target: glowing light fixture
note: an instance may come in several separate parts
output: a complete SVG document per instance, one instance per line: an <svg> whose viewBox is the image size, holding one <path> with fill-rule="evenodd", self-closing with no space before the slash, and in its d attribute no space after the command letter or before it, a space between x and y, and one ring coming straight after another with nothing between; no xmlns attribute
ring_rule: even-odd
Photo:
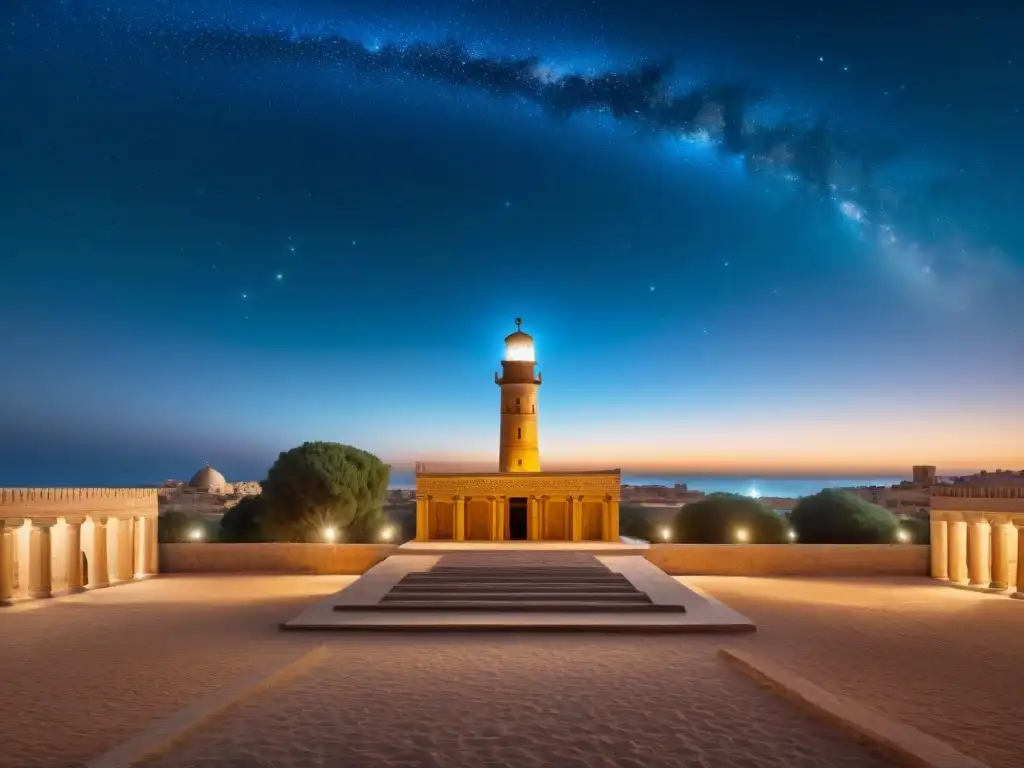
<svg viewBox="0 0 1024 768"><path fill-rule="evenodd" d="M672 537L671 532L671 528L668 526L662 526L660 530L660 535L663 541L667 542L671 540Z"/></svg>
<svg viewBox="0 0 1024 768"><path fill-rule="evenodd" d="M753 484L746 494L749 498L758 499L761 497L761 493L754 484Z"/></svg>
<svg viewBox="0 0 1024 768"><path fill-rule="evenodd" d="M735 528L734 537L737 543L748 543L750 539L750 534L748 529L744 527Z"/></svg>
<svg viewBox="0 0 1024 768"><path fill-rule="evenodd" d="M336 528L332 526L329 526L323 529L323 538L325 542L332 543L336 541L338 537L338 532Z"/></svg>
<svg viewBox="0 0 1024 768"><path fill-rule="evenodd" d="M535 352L533 338L521 331L522 318L516 318L517 331L506 338L504 361L520 361L535 362Z"/></svg>
<svg viewBox="0 0 1024 768"><path fill-rule="evenodd" d="M389 542L393 539L394 535L394 530L391 526L387 526L380 530L380 538L382 541Z"/></svg>
<svg viewBox="0 0 1024 768"><path fill-rule="evenodd" d="M912 543L912 538L910 532L905 529L901 528L897 532L897 540L901 543Z"/></svg>
<svg viewBox="0 0 1024 768"><path fill-rule="evenodd" d="M795 542L797 539L797 534L795 530L791 529L787 532L787 536L790 542Z"/></svg>
<svg viewBox="0 0 1024 768"><path fill-rule="evenodd" d="M205 533L202 527L196 527L191 529L188 533L188 538L193 541L199 541L205 539Z"/></svg>

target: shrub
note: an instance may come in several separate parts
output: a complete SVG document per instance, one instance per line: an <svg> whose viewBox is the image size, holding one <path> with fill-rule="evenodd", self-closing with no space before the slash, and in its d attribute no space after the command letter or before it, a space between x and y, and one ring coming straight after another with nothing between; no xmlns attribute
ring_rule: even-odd
<svg viewBox="0 0 1024 768"><path fill-rule="evenodd" d="M246 496L236 505L225 512L220 521L219 534L219 540L223 542L250 543L264 541L260 520L265 503L262 495Z"/></svg>
<svg viewBox="0 0 1024 768"><path fill-rule="evenodd" d="M619 533L623 536L649 541L653 540L654 527L645 507L641 506L621 506L619 514Z"/></svg>
<svg viewBox="0 0 1024 768"><path fill-rule="evenodd" d="M308 442L279 455L262 486L262 506L259 517L261 532L270 541L323 541L323 531L330 526L338 530L338 541L360 542L375 541L385 521L382 511L389 475L389 468L374 455L350 446L328 442Z"/></svg>
<svg viewBox="0 0 1024 768"><path fill-rule="evenodd" d="M783 543L787 541L787 527L784 519L776 512L761 501L741 495L724 493L713 493L699 501L683 506L676 515L673 533L675 541L685 543L703 543L720 544L737 542L737 531L745 531L749 543Z"/></svg>
<svg viewBox="0 0 1024 768"><path fill-rule="evenodd" d="M909 535L909 543L918 544L930 544L930 521L924 519L913 517L899 517L897 521L899 528L906 531Z"/></svg>
<svg viewBox="0 0 1024 768"><path fill-rule="evenodd" d="M183 512L177 511L172 511L158 515L158 542L163 543L183 543L197 541L216 541L218 532L216 521L212 521L206 518L190 516ZM193 534L200 532L198 539Z"/></svg>
<svg viewBox="0 0 1024 768"><path fill-rule="evenodd" d="M789 517L800 543L845 544L890 544L896 542L898 525L896 517L886 509L871 503L852 493L836 489L825 489L817 494L800 499Z"/></svg>

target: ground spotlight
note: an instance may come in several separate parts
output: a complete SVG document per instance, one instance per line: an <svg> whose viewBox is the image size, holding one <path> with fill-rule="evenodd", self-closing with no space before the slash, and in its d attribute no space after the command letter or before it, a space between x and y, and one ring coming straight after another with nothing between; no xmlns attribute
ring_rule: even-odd
<svg viewBox="0 0 1024 768"><path fill-rule="evenodd" d="M193 541L199 541L205 539L205 534L204 530L200 527L195 527L189 531L188 538Z"/></svg>
<svg viewBox="0 0 1024 768"><path fill-rule="evenodd" d="M338 532L336 528L332 526L327 526L323 531L323 538L325 542L332 543L336 541L338 537Z"/></svg>
<svg viewBox="0 0 1024 768"><path fill-rule="evenodd" d="M750 534L748 529L744 527L740 527L735 530L734 535L736 542L741 543L748 543L750 539Z"/></svg>

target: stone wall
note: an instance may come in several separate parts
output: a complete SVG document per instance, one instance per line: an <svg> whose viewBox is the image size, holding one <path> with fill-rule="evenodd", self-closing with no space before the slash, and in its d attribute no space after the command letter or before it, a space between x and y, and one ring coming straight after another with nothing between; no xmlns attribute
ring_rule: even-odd
<svg viewBox="0 0 1024 768"><path fill-rule="evenodd" d="M184 544L160 544L160 573L266 573L361 574L396 551L396 545L357 544L257 543L253 544L186 543Z"/></svg>
<svg viewBox="0 0 1024 768"><path fill-rule="evenodd" d="M926 576L929 571L929 547L925 545L822 545L800 544L766 545L653 544L647 554L649 560L668 574L678 575L783 576L790 575L821 576Z"/></svg>
<svg viewBox="0 0 1024 768"><path fill-rule="evenodd" d="M929 547L922 545L707 545L653 544L646 555L650 561L672 575L782 576L787 575L824 576L924 576L928 575ZM160 544L161 573L283 573L360 574L396 551L395 545L274 543L268 544Z"/></svg>

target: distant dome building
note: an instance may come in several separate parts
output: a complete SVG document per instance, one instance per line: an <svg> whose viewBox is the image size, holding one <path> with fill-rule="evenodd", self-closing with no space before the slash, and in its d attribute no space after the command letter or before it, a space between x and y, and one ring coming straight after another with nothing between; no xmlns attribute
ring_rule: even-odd
<svg viewBox="0 0 1024 768"><path fill-rule="evenodd" d="M227 485L227 479L220 473L207 464L204 468L198 471L191 479L188 484L190 488L203 489L220 489Z"/></svg>

